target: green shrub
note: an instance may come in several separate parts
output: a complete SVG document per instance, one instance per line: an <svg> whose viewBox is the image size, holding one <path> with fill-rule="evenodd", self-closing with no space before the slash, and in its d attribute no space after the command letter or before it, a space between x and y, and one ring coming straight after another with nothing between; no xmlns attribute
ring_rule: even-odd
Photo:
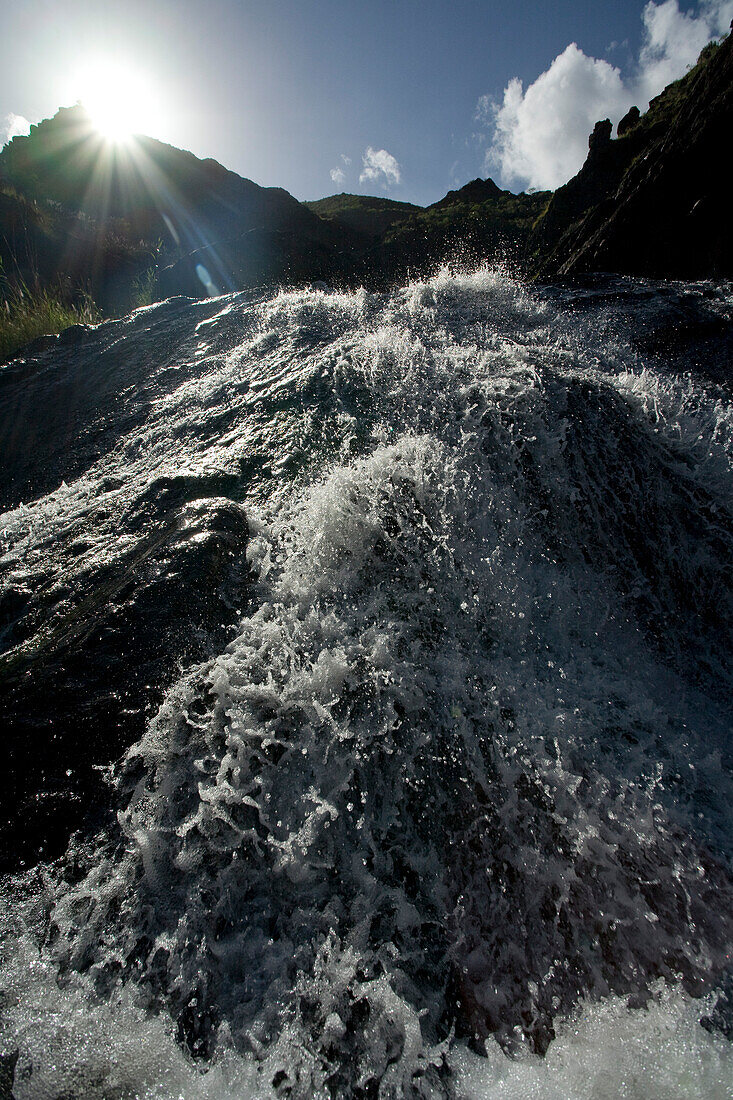
<svg viewBox="0 0 733 1100"><path fill-rule="evenodd" d="M61 292L48 289L31 290L25 286L15 286L7 291L5 297L0 299L0 363L7 361L23 346L42 335L59 333L73 324L82 323L92 323L99 319L98 312L91 299L76 301L65 300Z"/></svg>

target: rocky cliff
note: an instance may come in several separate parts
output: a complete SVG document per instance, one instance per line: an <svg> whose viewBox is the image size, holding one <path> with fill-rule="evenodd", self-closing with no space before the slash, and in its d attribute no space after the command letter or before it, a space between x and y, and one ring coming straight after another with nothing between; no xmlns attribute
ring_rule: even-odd
<svg viewBox="0 0 733 1100"><path fill-rule="evenodd" d="M729 213L730 185L724 162L733 132L733 39L729 37L721 43L707 45L695 67L653 100L644 116L634 109L619 124L617 139L612 139L610 121L599 122L591 136L588 158L578 175L555 193L543 217L538 220L529 243L529 265L541 276L599 271L685 278L730 276L733 272L733 240Z"/></svg>

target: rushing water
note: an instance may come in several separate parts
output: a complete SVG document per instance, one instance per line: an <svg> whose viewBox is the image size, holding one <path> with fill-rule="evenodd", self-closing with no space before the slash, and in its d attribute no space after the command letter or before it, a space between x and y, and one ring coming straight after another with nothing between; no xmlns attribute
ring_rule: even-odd
<svg viewBox="0 0 733 1100"><path fill-rule="evenodd" d="M529 289L494 271L414 283L390 295L313 290L164 303L9 369L2 381L13 463L4 477L5 650L16 700L12 723L27 722L30 684L125 618L125 657L83 759L89 775L124 754L107 774L109 814L84 819L64 858L15 868L2 887L1 1069L17 1097L730 1097L733 1093L733 748L730 741L733 557L731 448L733 413L725 383L733 307L731 288L600 281L582 287ZM142 648L168 629L171 601L203 601L200 562L191 552L221 530L213 595L181 638L179 611L160 709L142 718L137 743L116 746L108 728ZM24 759L42 788L23 804L62 836L78 763L68 747L52 749L54 696L47 725L25 738ZM23 844L23 813L7 826ZM59 760L72 779L48 779Z"/></svg>

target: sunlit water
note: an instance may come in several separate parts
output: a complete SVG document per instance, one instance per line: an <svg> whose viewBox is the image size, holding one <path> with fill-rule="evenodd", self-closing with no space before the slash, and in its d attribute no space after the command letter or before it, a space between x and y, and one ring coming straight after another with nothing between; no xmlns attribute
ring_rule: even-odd
<svg viewBox="0 0 733 1100"><path fill-rule="evenodd" d="M116 386L121 394L98 453L28 454L28 485L49 482L3 516L6 570L12 578L68 574L119 554L136 536L125 520L160 478L215 479L248 513L247 561L237 561L237 623L229 642L202 664L183 670L144 734L114 772L120 831L74 840L74 875L60 863L19 874L3 886L2 1052L16 1052L14 1097L731 1097L733 1066L725 992L733 940L731 687L732 413L713 364L676 359L674 329L652 346L638 334L664 329L665 309L731 322L730 289L625 283L620 294L526 289L502 274L483 271L411 285L389 296L316 290L164 305L103 328L78 352L80 422L89 393Z"/></svg>

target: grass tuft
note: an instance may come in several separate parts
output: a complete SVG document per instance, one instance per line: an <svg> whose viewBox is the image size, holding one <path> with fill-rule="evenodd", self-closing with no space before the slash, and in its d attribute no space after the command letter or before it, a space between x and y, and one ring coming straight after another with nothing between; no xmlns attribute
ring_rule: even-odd
<svg viewBox="0 0 733 1100"><path fill-rule="evenodd" d="M65 300L61 292L50 289L31 290L25 286L14 286L0 302L0 363L6 362L19 350L39 336L57 334L77 323L93 323L99 319L96 308L90 298L79 302Z"/></svg>

